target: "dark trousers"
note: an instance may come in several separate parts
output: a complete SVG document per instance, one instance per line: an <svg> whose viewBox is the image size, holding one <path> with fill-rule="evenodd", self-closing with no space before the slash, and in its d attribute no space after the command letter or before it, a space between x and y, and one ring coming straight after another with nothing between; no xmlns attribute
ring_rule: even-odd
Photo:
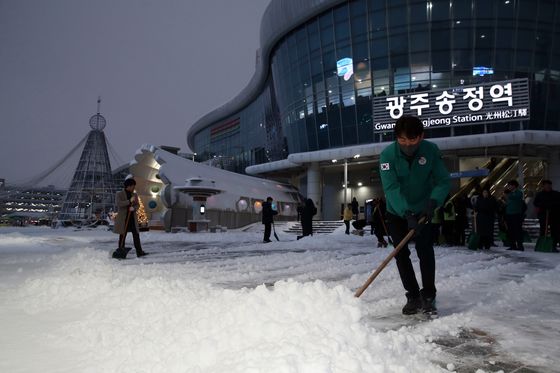
<svg viewBox="0 0 560 373"><path fill-rule="evenodd" d="M137 254L142 253L142 249L141 245L140 238L138 231L136 230L136 226L132 220L133 217L130 218L127 228L127 232L129 232L132 234L134 246ZM119 248L125 248L126 233L124 234L120 234L119 237Z"/></svg>
<svg viewBox="0 0 560 373"><path fill-rule="evenodd" d="M484 249L489 250L492 245L493 241L493 237L490 235L480 235L479 240L479 244L478 248L480 249Z"/></svg>
<svg viewBox="0 0 560 373"><path fill-rule="evenodd" d="M422 225L418 234L415 238L415 247L417 255L419 259L422 281L422 295L426 297L435 297L436 293L435 280L435 259L432 238L432 230L431 223L427 223ZM404 245L395 258L403 286L408 293L412 296L419 296L420 290L412 263L410 259L410 252L408 245ZM388 213L389 226L389 230L394 243L398 245L409 232L406 219Z"/></svg>
<svg viewBox="0 0 560 373"><path fill-rule="evenodd" d="M523 248L523 235L522 228L523 216L520 214L505 214L505 220L507 227L507 235L510 247L515 249L516 248Z"/></svg>
<svg viewBox="0 0 560 373"><path fill-rule="evenodd" d="M344 220L345 226L346 224L346 229L345 233L348 234L349 234L350 225L350 221L348 220Z"/></svg>
<svg viewBox="0 0 560 373"><path fill-rule="evenodd" d="M272 223L264 223L265 228L264 232L264 236L263 241L268 241L270 240L271 232L271 227Z"/></svg>
<svg viewBox="0 0 560 373"><path fill-rule="evenodd" d="M444 235L445 243L449 245L454 245L456 244L454 231L455 221L453 220L444 220L442 224L442 234Z"/></svg>

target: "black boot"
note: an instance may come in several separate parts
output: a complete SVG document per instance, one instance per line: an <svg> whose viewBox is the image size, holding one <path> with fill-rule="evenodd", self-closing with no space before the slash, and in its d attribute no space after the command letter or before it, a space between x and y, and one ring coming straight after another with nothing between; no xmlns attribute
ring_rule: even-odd
<svg viewBox="0 0 560 373"><path fill-rule="evenodd" d="M437 315L437 310L436 305L435 296L427 296L423 294L422 295L422 311L424 314L431 315Z"/></svg>
<svg viewBox="0 0 560 373"><path fill-rule="evenodd" d="M419 311L418 310L422 308L422 298L418 295L414 295L414 296L407 292L406 295L407 299L407 303L405 305L402 310L403 315L410 315L415 314Z"/></svg>
<svg viewBox="0 0 560 373"><path fill-rule="evenodd" d="M148 255L148 253L144 252L141 248L140 250L136 250L136 254L138 258Z"/></svg>

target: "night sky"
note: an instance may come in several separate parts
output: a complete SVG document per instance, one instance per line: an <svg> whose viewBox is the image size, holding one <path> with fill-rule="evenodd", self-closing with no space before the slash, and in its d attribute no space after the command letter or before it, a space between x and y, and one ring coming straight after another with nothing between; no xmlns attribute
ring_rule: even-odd
<svg viewBox="0 0 560 373"><path fill-rule="evenodd" d="M94 0L0 0L0 101L1 125L0 148L0 177L11 183L26 181L52 167L69 152L89 131L89 118L96 113L98 95L102 98L101 113L107 120L106 135L120 160L127 162L132 159L136 150L145 143L180 147L182 152L189 152L186 142L186 129L199 118L233 98L245 87L255 72L255 53L259 46L260 20L270 0Z"/></svg>

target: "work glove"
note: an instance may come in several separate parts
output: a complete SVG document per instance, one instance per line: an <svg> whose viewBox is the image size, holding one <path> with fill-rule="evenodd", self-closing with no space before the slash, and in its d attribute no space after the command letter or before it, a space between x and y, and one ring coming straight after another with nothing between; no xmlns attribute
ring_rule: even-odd
<svg viewBox="0 0 560 373"><path fill-rule="evenodd" d="M427 217L426 218L426 222L430 222L434 215L434 212L437 206L437 201L433 199L429 199L423 212L423 216Z"/></svg>
<svg viewBox="0 0 560 373"><path fill-rule="evenodd" d="M405 213L405 217L407 222L407 226L409 230L415 229L415 231L418 227L418 219L412 212L408 211Z"/></svg>

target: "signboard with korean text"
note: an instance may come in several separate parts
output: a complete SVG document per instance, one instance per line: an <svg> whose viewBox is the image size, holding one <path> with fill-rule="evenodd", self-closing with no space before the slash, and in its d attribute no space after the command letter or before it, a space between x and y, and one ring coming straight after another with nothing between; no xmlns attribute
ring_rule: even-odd
<svg viewBox="0 0 560 373"><path fill-rule="evenodd" d="M423 123L425 128L452 126L462 126L485 123L530 120L528 79L515 79L513 80L485 83L419 92L412 92L399 95L380 97L374 98L374 131L381 132L392 131L397 119L404 115L413 115L419 117Z"/></svg>

